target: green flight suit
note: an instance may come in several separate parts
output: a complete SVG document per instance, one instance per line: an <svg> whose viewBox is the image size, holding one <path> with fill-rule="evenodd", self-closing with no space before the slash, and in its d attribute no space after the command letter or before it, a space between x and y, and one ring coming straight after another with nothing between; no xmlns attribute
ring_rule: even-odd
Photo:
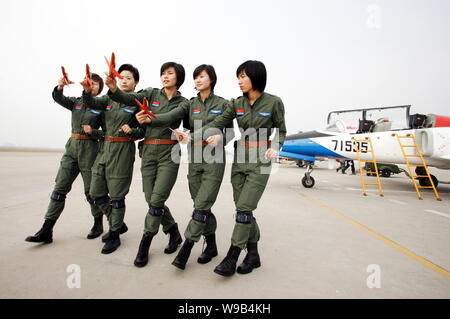
<svg viewBox="0 0 450 319"><path fill-rule="evenodd" d="M146 216L144 226L144 233L156 235L158 233L160 224L163 228L163 232L167 234L169 229L176 223L169 209L164 205L169 196L177 178L179 166L179 161L172 161L172 154L179 158L180 156L180 146L177 144L143 144L141 172L142 176L143 191L145 194L145 198L149 206L149 210ZM111 99L129 105L137 105L135 98L142 102L144 97L148 99L149 108L156 116L170 111L175 108L182 102L187 100L178 93L169 100L166 95L164 89L148 88L139 92L127 94L119 89L113 94L110 90L108 93ZM148 124L144 125L145 135L145 140L166 139L171 139L172 135L170 128L175 129L180 126L181 121L178 119L171 122L169 126L163 127L150 127Z"/></svg>
<svg viewBox="0 0 450 319"><path fill-rule="evenodd" d="M103 213L93 204L89 195L91 179L91 169L99 150L99 144L98 139L103 139L103 131L98 129L102 124L101 112L85 107L81 98L63 96L63 90L59 91L56 86L52 93L54 101L72 112L71 120L72 134L88 135L83 132L82 125L84 124L89 125L93 128L92 139L79 139L69 138L65 146L65 151L62 157L57 175L55 181L55 185L47 211L44 219L56 221L61 214L64 208L66 195L70 192L73 183L80 172L83 180L86 198L90 204L93 217L99 217Z"/></svg>
<svg viewBox="0 0 450 319"><path fill-rule="evenodd" d="M242 135L240 141L235 143L234 161L232 166L231 181L233 188L233 195L237 213L235 225L231 241L232 245L245 249L247 242L257 242L260 237L259 227L253 214L264 191L270 175L271 161L264 159L264 154L268 147L264 146L250 147L241 145L241 143L268 142L273 128L277 129L274 141L270 147L278 151L283 144L286 134L284 115L284 107L281 99L273 95L263 92L259 98L251 106L247 96L242 96L236 99L232 99L230 105L225 112L201 130L194 131L194 139L202 138L202 132L210 127L224 128L236 117Z"/></svg>
<svg viewBox="0 0 450 319"><path fill-rule="evenodd" d="M217 225L216 218L211 212L211 208L215 202L220 188L224 173L225 167L225 152L224 145L234 138L233 121L227 126L229 135L226 135L223 129L221 132L225 138L225 143L221 143L215 148L209 146L190 144L188 151L189 162L188 173L189 190L194 204L194 212L185 232L185 238L195 242L198 242L202 235L207 236L216 232ZM212 122L215 118L224 112L229 102L221 97L211 93L203 103L199 94L195 97L188 101L181 103L180 106L170 112L163 114L152 120L151 127L161 126L177 118L184 119L184 127L190 129L194 129L194 121L200 127ZM209 149L205 153L205 148Z"/></svg>
<svg viewBox="0 0 450 319"><path fill-rule="evenodd" d="M104 112L106 130L105 131L105 139L101 151L92 168L92 180L90 194L93 199L95 204L99 206L103 213L107 216L110 227L110 231L115 231L120 229L123 223L125 212L125 198L128 193L132 181L133 169L136 149L134 141L128 142L114 142L105 140L107 137L127 137L135 139L143 138L143 130L139 125L135 117L138 110L137 106L128 106L114 101L107 95L99 97L93 98L91 94L83 92L83 99L84 103L93 109L100 110ZM132 133L128 135L118 130L127 123L132 129Z"/></svg>

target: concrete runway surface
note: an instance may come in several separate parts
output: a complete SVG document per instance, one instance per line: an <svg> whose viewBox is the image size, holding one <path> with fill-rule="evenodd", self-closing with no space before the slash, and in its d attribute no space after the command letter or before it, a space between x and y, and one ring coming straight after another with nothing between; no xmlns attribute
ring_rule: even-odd
<svg viewBox="0 0 450 319"><path fill-rule="evenodd" d="M369 187L369 197L362 196L359 176L345 175L326 168L326 163L319 163L313 174L316 181L314 188L306 189L299 182L305 171L291 163L281 164L270 178L268 186L255 212L261 231L260 252L262 266L247 275L235 275L227 279L213 273L213 269L223 259L229 247L235 214L230 181L230 165L228 165L218 199L213 209L218 221L217 235L219 255L206 265L200 265L195 261L202 251L202 241L195 245L185 271L179 270L170 264L177 254L167 255L162 252L169 238L160 231L151 246L149 264L143 268L136 268L133 263L142 234L144 218L148 208L142 190L139 156L135 162L133 183L126 199L127 209L125 220L130 230L120 237L122 244L116 252L106 256L100 253L103 244L100 239L88 240L86 236L92 225L92 218L83 193L81 175L76 181L66 200L66 207L54 230L54 243L46 245L24 242L25 237L34 234L41 227L62 153L54 152L0 152L0 243L0 298L267 298L450 298L450 225L449 184L440 184L438 190L443 200L437 202L430 191L424 192L424 200L418 200L411 181L401 174L381 179L385 197L378 197L376 187ZM192 201L188 191L187 176L187 164L181 164L177 182L167 203L183 233L192 213ZM450 181L449 171L430 169L441 180ZM242 252L239 261L243 260L246 252Z"/></svg>

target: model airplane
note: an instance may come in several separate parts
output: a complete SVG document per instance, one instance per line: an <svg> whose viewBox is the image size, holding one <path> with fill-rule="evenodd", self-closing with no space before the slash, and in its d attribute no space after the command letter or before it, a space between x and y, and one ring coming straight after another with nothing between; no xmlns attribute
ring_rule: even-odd
<svg viewBox="0 0 450 319"><path fill-rule="evenodd" d="M111 56L110 62L105 55L105 59L108 66L109 72L108 76L112 78L112 79L116 79L114 78L117 77L122 80L122 76L115 70L116 64L115 60L115 56L114 51Z"/></svg>
<svg viewBox="0 0 450 319"><path fill-rule="evenodd" d="M93 85L91 81L91 74L90 69L88 64L86 64L86 73L85 80L87 85L92 89L93 87Z"/></svg>
<svg viewBox="0 0 450 319"><path fill-rule="evenodd" d="M68 77L68 74L63 66L61 66L61 70L62 70L63 77L67 85L69 86L69 84L74 84L74 82L70 81Z"/></svg>
<svg viewBox="0 0 450 319"><path fill-rule="evenodd" d="M360 160L371 160L371 154L363 152L368 150L368 142L357 142L353 140L364 140L367 136L371 139L377 162L388 163L405 164L405 158L395 134L400 135L414 134L421 152L428 166L444 169L450 169L450 117L431 114L426 115L420 114L410 115L410 105L372 108L339 111L331 112L328 116L328 125L326 129L306 132L287 136L279 156L306 163L306 173L302 180L303 186L309 188L314 186L315 181L311 175L314 161L328 158L357 160L357 146L362 151ZM416 167L416 175L423 175L424 167ZM421 185L430 182L428 178L418 178ZM420 159L411 157L410 164L419 164ZM437 186L438 180L435 176L431 175L434 185ZM359 116L355 122L355 114ZM353 123L349 117L353 117Z"/></svg>
<svg viewBox="0 0 450 319"><path fill-rule="evenodd" d="M140 101L136 98L135 97L135 101L139 107L140 107L142 111L144 111L147 116L152 117L156 119L157 118L154 114L153 112L149 111L148 106L149 108L148 101L144 96L143 102L141 104Z"/></svg>

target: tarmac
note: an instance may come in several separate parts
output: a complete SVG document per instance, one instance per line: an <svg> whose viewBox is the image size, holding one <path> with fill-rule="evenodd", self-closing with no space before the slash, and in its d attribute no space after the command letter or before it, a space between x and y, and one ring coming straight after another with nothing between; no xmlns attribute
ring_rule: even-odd
<svg viewBox="0 0 450 319"><path fill-rule="evenodd" d="M93 223L83 190L81 175L76 181L67 197L65 210L55 225L52 244L36 244L25 242L25 237L36 233L42 225L62 153L30 152L0 152L0 256L0 298L117 298L184 299L189 298L208 299L223 298L244 299L361 298L365 299L396 298L450 298L450 186L441 182L437 188L443 201L437 201L429 190L423 191L424 200L419 200L411 181L404 174L381 179L384 197L380 197L376 186L368 186L368 196L362 196L360 176L337 173L324 162L320 162L312 174L316 182L314 188L304 188L300 182L305 170L292 163L283 163L275 167L263 197L254 213L261 230L259 246L262 266L247 275L236 274L228 278L214 274L213 269L225 256L229 247L235 214L230 181L231 164L227 164L224 180L216 204L212 207L218 222L217 236L219 256L203 266L196 261L202 250L202 240L195 245L185 270L180 270L171 265L176 254L168 255L163 252L169 238L160 231L153 241L150 251L149 264L143 268L136 268L133 264L142 234L144 219L148 209L144 198L140 168L140 158L136 157L132 187L126 199L127 210L125 218L129 231L121 236L122 245L113 254L105 255L100 253L103 244L99 238L92 240L85 239ZM187 163L180 165L178 180L167 203L183 233L192 213L192 201L189 194L187 179ZM450 172L431 168L431 172L444 181L450 181ZM240 255L239 264L245 256L245 251Z"/></svg>

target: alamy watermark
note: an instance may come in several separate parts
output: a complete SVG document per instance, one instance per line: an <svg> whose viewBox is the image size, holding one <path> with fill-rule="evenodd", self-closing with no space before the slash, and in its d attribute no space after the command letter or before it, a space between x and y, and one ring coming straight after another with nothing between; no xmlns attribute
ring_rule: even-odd
<svg viewBox="0 0 450 319"><path fill-rule="evenodd" d="M66 284L69 289L77 288L81 288L81 268L79 265L75 264L71 264L67 266L66 271L66 272L70 273L66 280Z"/></svg>
<svg viewBox="0 0 450 319"><path fill-rule="evenodd" d="M379 5L375 4L370 4L367 8L368 16L366 22L367 27L370 29L381 29L381 9Z"/></svg>
<svg viewBox="0 0 450 319"><path fill-rule="evenodd" d="M367 277L366 283L367 287L371 289L374 288L381 288L381 268L379 265L375 264L370 264L369 266L368 264L366 271L371 274Z"/></svg>

